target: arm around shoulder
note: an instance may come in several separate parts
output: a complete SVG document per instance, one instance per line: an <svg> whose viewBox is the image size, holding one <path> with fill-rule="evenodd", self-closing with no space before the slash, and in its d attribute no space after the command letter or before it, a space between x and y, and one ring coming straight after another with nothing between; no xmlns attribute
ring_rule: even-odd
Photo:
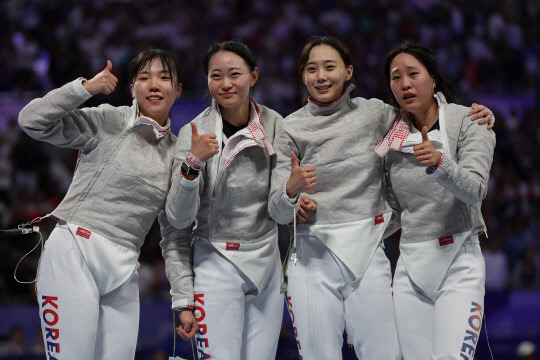
<svg viewBox="0 0 540 360"><path fill-rule="evenodd" d="M493 158L494 150L496 141L494 131L486 129L487 125L479 125L475 122L470 121L470 117L466 116L462 120L462 125L460 129L457 146L457 153L455 157L451 159L445 153L438 167L431 174L428 169L428 174L433 177L443 186L454 194L457 198L466 203L473 204L483 200L487 194L489 175Z"/></svg>

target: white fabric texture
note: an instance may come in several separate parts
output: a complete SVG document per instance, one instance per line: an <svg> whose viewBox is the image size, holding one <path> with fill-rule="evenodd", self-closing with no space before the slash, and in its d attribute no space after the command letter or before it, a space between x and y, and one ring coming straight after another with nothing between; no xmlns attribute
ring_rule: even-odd
<svg viewBox="0 0 540 360"><path fill-rule="evenodd" d="M46 242L39 268L39 274L36 287L43 335L48 353L47 358L91 360L126 359L134 359L138 334L139 308L138 274L135 270L124 283L109 293L101 296L77 244L72 234L66 225L57 225Z"/></svg>
<svg viewBox="0 0 540 360"><path fill-rule="evenodd" d="M255 285L246 278L232 262L223 257L220 253L208 240L199 239L194 243L195 299L195 317L201 329L197 335L198 357L204 359L207 354L213 359L226 360L248 360L252 359L271 360L275 359L283 312L283 296L280 292L280 265L279 254L276 248L273 255L273 264L269 270L270 277L264 288L260 289L258 295L249 295L255 291Z"/></svg>
<svg viewBox="0 0 540 360"><path fill-rule="evenodd" d="M484 301L485 266L477 235L471 235L460 248L448 270L433 300L428 299L416 285L412 282L401 258L398 262L394 278L394 302L399 338L402 349L404 360L460 360L465 359L472 360L481 329Z"/></svg>
<svg viewBox="0 0 540 360"><path fill-rule="evenodd" d="M73 224L67 224L67 225L78 245L87 266L96 284L100 295L106 294L119 286L127 280L139 266L138 259L139 253L135 249L122 246L96 233Z"/></svg>
<svg viewBox="0 0 540 360"><path fill-rule="evenodd" d="M372 258L380 242L384 232L389 223L392 214L389 212L381 215L382 217L371 218L349 223L329 224L298 225L297 230L297 234L313 235L327 246L351 272L353 276L348 284L341 287L340 293L346 298L353 289L353 282L362 277Z"/></svg>
<svg viewBox="0 0 540 360"><path fill-rule="evenodd" d="M303 359L317 360L342 359L343 331L346 330L348 337L352 342L358 359L401 359L392 300L391 277L390 264L381 246L378 247L362 278L348 297L344 299L339 290L354 279L351 271L315 236L298 235L298 261L296 265L289 260L288 269L288 285L287 302L297 340L299 352Z"/></svg>

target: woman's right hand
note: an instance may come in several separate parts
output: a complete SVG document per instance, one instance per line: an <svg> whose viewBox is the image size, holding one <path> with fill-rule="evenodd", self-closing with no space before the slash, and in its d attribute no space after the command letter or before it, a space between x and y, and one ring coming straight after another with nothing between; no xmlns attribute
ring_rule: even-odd
<svg viewBox="0 0 540 360"><path fill-rule="evenodd" d="M219 153L219 147L217 139L215 134L207 134L199 135L198 132L197 127L192 121L190 124L192 129L191 148L190 150L193 155L203 162L207 161L215 155ZM191 164L192 166L199 167L194 164Z"/></svg>
<svg viewBox="0 0 540 360"><path fill-rule="evenodd" d="M297 161L295 153L291 150L291 173L289 178L286 184L286 191L289 198L294 198L300 193L310 189L317 185L317 174L314 166L310 166L300 167Z"/></svg>
<svg viewBox="0 0 540 360"><path fill-rule="evenodd" d="M112 68L112 64L110 60L107 60L107 64L104 70L97 74L90 80L83 81L83 86L91 95L95 95L101 93L105 94L109 94L113 92L117 84L118 80L111 72Z"/></svg>

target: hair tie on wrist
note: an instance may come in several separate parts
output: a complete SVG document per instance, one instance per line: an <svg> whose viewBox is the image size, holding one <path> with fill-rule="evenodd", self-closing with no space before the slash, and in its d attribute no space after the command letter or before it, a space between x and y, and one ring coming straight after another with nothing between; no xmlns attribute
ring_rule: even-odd
<svg viewBox="0 0 540 360"><path fill-rule="evenodd" d="M187 157L194 165L199 166L204 162L200 160L194 155L191 151Z"/></svg>

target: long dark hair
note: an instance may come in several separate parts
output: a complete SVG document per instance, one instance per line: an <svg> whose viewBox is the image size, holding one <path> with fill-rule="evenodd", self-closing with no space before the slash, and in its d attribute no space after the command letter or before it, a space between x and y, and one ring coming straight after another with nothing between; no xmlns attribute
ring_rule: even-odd
<svg viewBox="0 0 540 360"><path fill-rule="evenodd" d="M233 53L241 57L245 61L249 68L253 72L257 65L256 58L248 47L248 46L238 40L234 39L229 41L223 42L216 42L210 45L205 55L203 62L204 72L207 77L209 69L208 69L210 60L214 54L220 51L228 51Z"/></svg>
<svg viewBox="0 0 540 360"><path fill-rule="evenodd" d="M303 48L300 54L297 64L297 68L298 76L302 79L306 64L307 64L311 50L316 46L321 45L327 45L335 49L340 55L344 63L346 68L353 64L351 52L349 48L341 41L335 37L331 36L311 36L306 43ZM354 83L354 76L344 84L344 90L352 83Z"/></svg>
<svg viewBox="0 0 540 360"><path fill-rule="evenodd" d="M406 40L394 47L387 55L384 67L384 72L388 89L390 89L390 66L394 58L401 53L406 53L413 56L427 69L428 73L432 76L436 83L435 92L442 92L448 103L458 103L459 99L457 91L451 83L445 78L440 69L434 54L434 50L411 40ZM394 104L397 104L397 101L390 90Z"/></svg>
<svg viewBox="0 0 540 360"><path fill-rule="evenodd" d="M171 52L166 50L155 48L149 48L138 53L136 57L130 62L129 71L129 77L133 85L139 73L146 65L151 63L152 60L156 59L160 60L164 69L170 72L172 84L176 87L181 83L182 77L182 69L181 64L177 56Z"/></svg>

